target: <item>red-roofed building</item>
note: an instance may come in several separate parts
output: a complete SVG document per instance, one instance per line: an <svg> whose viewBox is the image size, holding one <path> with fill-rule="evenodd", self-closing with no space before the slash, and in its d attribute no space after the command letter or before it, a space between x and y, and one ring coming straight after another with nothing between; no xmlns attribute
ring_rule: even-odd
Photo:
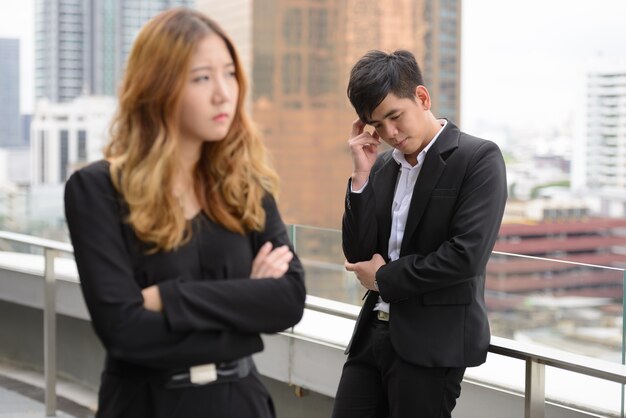
<svg viewBox="0 0 626 418"><path fill-rule="evenodd" d="M527 296L535 295L598 297L609 298L620 304L622 300L624 275L622 271L610 268L626 268L626 219L588 218L581 220L519 224L503 224L491 259L488 266L486 287L488 308L495 310L507 310L519 308ZM530 257L521 257L515 255L526 255Z"/></svg>

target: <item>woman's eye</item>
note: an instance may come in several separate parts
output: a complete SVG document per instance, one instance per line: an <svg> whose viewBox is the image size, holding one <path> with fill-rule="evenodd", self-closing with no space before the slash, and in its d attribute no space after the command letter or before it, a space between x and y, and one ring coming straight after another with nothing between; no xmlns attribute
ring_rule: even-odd
<svg viewBox="0 0 626 418"><path fill-rule="evenodd" d="M209 80L209 76L205 76L200 76L193 79L193 81L197 83L200 82L208 81Z"/></svg>

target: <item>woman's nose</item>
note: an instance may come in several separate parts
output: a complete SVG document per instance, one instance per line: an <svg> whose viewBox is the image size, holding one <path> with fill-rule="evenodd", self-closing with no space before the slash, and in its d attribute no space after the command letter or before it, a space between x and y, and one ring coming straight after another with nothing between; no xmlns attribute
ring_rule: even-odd
<svg viewBox="0 0 626 418"><path fill-rule="evenodd" d="M231 93L227 83L222 77L218 77L215 82L215 85L213 93L213 101L217 103L222 103L227 101L231 99Z"/></svg>

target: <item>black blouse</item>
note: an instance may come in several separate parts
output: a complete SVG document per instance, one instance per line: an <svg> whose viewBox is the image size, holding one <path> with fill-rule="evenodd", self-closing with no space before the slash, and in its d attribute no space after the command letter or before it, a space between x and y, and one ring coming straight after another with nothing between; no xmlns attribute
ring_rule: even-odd
<svg viewBox="0 0 626 418"><path fill-rule="evenodd" d="M266 212L266 224L264 231L241 235L228 231L201 214L191 220L193 232L191 241L174 251L147 254L148 246L137 238L129 224L124 221L128 212L125 203L112 184L108 161L98 161L74 173L65 186L65 211L83 292L95 331L106 348L108 356L125 363L152 369L175 369L200 364L233 360L263 350L260 334L278 332L296 324L302 316L305 298L304 273L300 262L295 255L287 272L282 278L250 280L251 264L260 247L268 240L275 246L291 244L273 198L268 195L262 203ZM164 309L161 314L144 309L141 289L154 284L158 284Z"/></svg>

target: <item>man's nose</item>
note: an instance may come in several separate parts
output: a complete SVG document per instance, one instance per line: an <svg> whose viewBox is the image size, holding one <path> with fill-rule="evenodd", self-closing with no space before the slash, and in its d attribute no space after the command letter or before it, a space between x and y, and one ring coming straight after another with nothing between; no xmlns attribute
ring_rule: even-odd
<svg viewBox="0 0 626 418"><path fill-rule="evenodd" d="M383 132L381 132L381 136L386 139L389 139L394 138L397 136L398 132L397 128L393 125L389 124L390 125L384 125L383 130Z"/></svg>

